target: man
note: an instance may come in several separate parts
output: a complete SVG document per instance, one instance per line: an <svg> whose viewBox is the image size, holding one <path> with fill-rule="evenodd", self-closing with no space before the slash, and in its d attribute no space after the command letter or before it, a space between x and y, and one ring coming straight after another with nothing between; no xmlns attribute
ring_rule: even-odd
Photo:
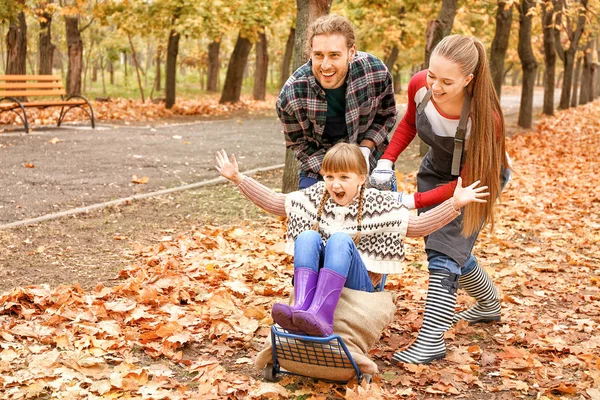
<svg viewBox="0 0 600 400"><path fill-rule="evenodd" d="M309 28L307 34L307 50L311 60L295 71L283 87L277 100L276 109L283 126L287 147L294 151L298 164L300 189L309 187L322 178L321 164L326 151L336 143L342 141L359 144L369 167L374 166L388 145L388 135L395 125L396 108L391 75L382 61L372 55L356 50L354 28L346 18L336 15L327 15L316 20Z"/></svg>

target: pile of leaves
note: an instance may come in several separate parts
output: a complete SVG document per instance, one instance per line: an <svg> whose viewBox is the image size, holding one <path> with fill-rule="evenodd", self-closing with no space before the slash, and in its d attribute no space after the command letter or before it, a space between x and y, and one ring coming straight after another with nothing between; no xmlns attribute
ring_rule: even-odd
<svg viewBox="0 0 600 400"><path fill-rule="evenodd" d="M209 96L199 99L179 99L171 109L167 109L164 102L156 102L146 101L118 98L105 101L91 101L95 116L98 121L106 121L141 122L158 120L177 116L226 117L234 113L243 113L249 115L268 112L272 113L275 102L275 95L268 95L265 101L255 101L250 96L244 95L239 103L219 104L218 96ZM51 107L46 109L28 108L27 113L28 121L35 126L56 124L60 114L61 107ZM65 116L65 122L76 122L87 123L90 119L84 112L78 109L73 109ZM22 126L22 120L13 112L5 112L0 115L0 125L9 125Z"/></svg>
<svg viewBox="0 0 600 400"><path fill-rule="evenodd" d="M283 251L284 223L273 218L269 224L203 228L165 237L156 245L134 247L138 261L121 272L122 283L109 289L100 285L89 293L76 286L17 288L0 296L0 390L5 398L31 398L47 395L58 398L252 398L322 398L339 395L352 399L418 398L434 395L460 395L470 398L600 398L600 194L597 186L600 176L600 105L594 104L563 112L540 123L538 131L516 135L507 141L513 164L513 176L498 205L495 231L483 231L474 253L497 284L503 304L501 323L471 326L461 322L447 333L448 357L428 365L391 365L392 353L411 343L420 327L426 294L427 268L421 240L407 240L406 274L388 277L387 289L397 293L397 315L371 354L381 370L373 383L339 385L295 377L285 377L276 383L267 383L251 364L269 332L271 305L289 295L293 261ZM414 192L415 173L400 177L400 188ZM457 309L469 307L474 301L461 293Z"/></svg>

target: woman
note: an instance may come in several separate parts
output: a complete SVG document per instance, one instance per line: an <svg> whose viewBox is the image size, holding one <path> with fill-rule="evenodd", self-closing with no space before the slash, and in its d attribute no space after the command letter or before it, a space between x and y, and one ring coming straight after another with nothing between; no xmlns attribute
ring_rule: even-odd
<svg viewBox="0 0 600 400"><path fill-rule="evenodd" d="M406 113L396 130L389 146L379 162L370 180L374 186L382 186L391 175L391 169L398 156L417 134L430 148L423 160L417 176L419 193L403 197L402 202L423 212L451 196L459 174L467 184L478 178L488 187L492 200L497 198L509 176L508 161L505 152L505 129L502 111L492 83L484 46L476 39L459 35L445 37L432 52L429 69L413 75L408 87L409 101ZM480 230L489 222L493 227L493 201L485 203L471 203L459 218L425 238L429 267L428 293L422 327L415 342L405 350L394 354L392 361L417 364L426 363L445 357L446 349L443 336L453 323L461 319L474 323L500 321L500 305L498 295L490 278L480 266L471 252ZM477 301L475 306L454 316L458 284Z"/></svg>

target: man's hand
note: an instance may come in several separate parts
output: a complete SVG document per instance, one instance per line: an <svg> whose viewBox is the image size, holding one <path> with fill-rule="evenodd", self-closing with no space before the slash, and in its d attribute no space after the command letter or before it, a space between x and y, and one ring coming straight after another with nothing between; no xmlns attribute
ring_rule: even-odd
<svg viewBox="0 0 600 400"><path fill-rule="evenodd" d="M479 180L466 187L462 188L462 178L459 176L452 200L453 205L456 210L458 210L463 207L472 202L477 202L484 203L488 201L483 198L490 195L490 193L484 191L489 188L486 186L477 187L480 182Z"/></svg>
<svg viewBox="0 0 600 400"><path fill-rule="evenodd" d="M234 154L230 161L224 149L216 153L216 169L220 172L222 176L238 185L242 182L244 176L240 173L237 161Z"/></svg>

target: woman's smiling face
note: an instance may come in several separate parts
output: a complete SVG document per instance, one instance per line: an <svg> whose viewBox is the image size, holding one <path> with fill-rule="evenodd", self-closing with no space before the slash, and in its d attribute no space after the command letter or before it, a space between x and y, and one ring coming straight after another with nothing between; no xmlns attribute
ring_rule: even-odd
<svg viewBox="0 0 600 400"><path fill-rule="evenodd" d="M353 172L337 172L335 173L326 173L323 175L327 191L336 204L342 206L346 206L350 204L358 193L360 186L364 184L367 176L359 175Z"/></svg>
<svg viewBox="0 0 600 400"><path fill-rule="evenodd" d="M430 58L430 63L427 75L427 84L432 90L433 98L437 104L442 104L457 101L462 101L464 94L464 89L471 81L474 75L470 74L467 76L464 75L459 64L452 62L442 56L434 55Z"/></svg>

